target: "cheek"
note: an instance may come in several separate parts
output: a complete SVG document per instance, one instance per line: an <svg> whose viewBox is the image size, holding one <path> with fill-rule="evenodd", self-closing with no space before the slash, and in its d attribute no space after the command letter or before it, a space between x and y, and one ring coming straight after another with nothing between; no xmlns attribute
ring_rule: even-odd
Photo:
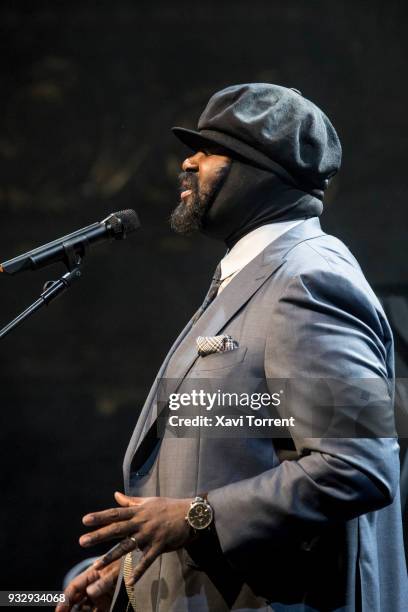
<svg viewBox="0 0 408 612"><path fill-rule="evenodd" d="M215 175L213 170L210 171L209 169L203 168L200 172L198 176L198 189L200 194L205 194L209 192L214 181L214 177Z"/></svg>
<svg viewBox="0 0 408 612"><path fill-rule="evenodd" d="M219 158L215 161L215 156L211 156L202 161L199 168L198 177L198 185L199 193L203 195L210 193L213 187L218 181L223 171L230 163L227 158Z"/></svg>

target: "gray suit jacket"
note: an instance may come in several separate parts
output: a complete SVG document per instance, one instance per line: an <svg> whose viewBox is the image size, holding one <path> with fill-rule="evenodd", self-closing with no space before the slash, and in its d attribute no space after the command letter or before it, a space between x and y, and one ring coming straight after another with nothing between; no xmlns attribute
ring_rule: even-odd
<svg viewBox="0 0 408 612"><path fill-rule="evenodd" d="M375 405L377 422L390 420L393 398L393 339L385 315L354 257L339 240L324 233L317 217L303 222L277 239L239 273L194 324L190 320L171 349L156 379L167 378L170 391L188 389L197 378L203 386L229 390L239 380L248 393L270 388L274 379L291 379L294 388L284 410L300 424L285 438L242 435L227 439L203 434L183 438L169 430L157 439L157 382L153 385L131 439L124 462L125 489L130 495L188 497L206 491L214 509L216 535L207 534L188 549L166 554L156 561L136 586L135 595L141 611L168 612L246 610L306 611L337 610L376 612L400 612L408 607L408 590L400 514L398 442L394 438L381 435L363 437L315 434L311 427L314 405L301 381L315 379L376 380L381 383L364 407ZM198 357L195 340L197 336L210 336L226 332L239 342L238 350ZM347 391L337 391L334 400L327 403L331 416L351 422L358 408Z"/></svg>

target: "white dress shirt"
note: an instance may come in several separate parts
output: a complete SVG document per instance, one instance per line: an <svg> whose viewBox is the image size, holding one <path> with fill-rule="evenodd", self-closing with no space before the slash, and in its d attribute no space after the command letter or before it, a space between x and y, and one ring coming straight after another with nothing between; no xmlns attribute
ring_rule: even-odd
<svg viewBox="0 0 408 612"><path fill-rule="evenodd" d="M225 256L221 261L221 284L218 290L219 294L238 272L244 267L271 243L290 229L303 222L304 218L299 220L278 222L267 224L253 230L241 238Z"/></svg>

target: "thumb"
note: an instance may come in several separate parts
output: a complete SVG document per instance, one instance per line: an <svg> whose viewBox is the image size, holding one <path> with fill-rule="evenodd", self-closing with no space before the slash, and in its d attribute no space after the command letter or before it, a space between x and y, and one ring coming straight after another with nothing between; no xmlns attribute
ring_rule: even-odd
<svg viewBox="0 0 408 612"><path fill-rule="evenodd" d="M132 506L137 504L140 500L140 498L136 497L128 496L120 492L116 491L114 494L115 499L119 505L124 506Z"/></svg>

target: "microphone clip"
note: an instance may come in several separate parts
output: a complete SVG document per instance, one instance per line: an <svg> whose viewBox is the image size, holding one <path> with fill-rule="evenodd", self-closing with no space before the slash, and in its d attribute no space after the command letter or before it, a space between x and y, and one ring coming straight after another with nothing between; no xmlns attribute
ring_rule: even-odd
<svg viewBox="0 0 408 612"><path fill-rule="evenodd" d="M75 269L80 267L82 263L87 251L89 247L89 243L85 236L81 242L81 251L82 252L78 253L78 241L68 241L63 243L64 256L63 260L69 272Z"/></svg>
<svg viewBox="0 0 408 612"><path fill-rule="evenodd" d="M80 264L65 273L60 279L53 281L48 281L44 284L42 293L38 299L7 325L0 330L0 339L7 335L9 333L16 327L42 307L47 306L56 298L70 288L73 283L81 278L82 274Z"/></svg>

